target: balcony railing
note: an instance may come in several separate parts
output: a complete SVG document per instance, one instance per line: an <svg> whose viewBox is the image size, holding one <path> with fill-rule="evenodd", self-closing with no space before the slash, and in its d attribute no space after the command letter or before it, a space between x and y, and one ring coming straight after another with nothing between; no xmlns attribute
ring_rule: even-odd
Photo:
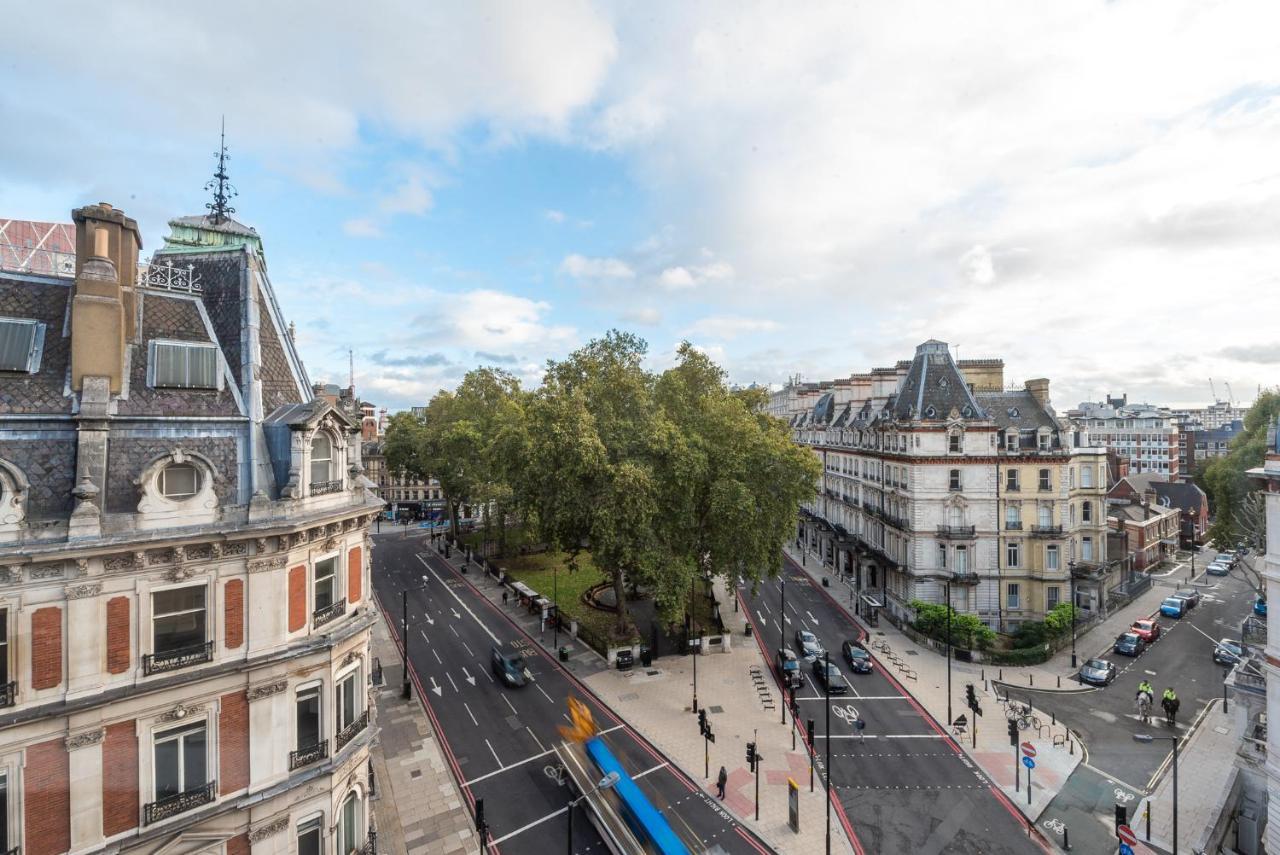
<svg viewBox="0 0 1280 855"><path fill-rule="evenodd" d="M310 483L310 495L315 496L330 494L340 492L343 485L342 479L337 480L323 481Z"/></svg>
<svg viewBox="0 0 1280 855"><path fill-rule="evenodd" d="M186 646L167 651L142 655L144 675L149 676L155 674L164 673L212 661L213 655L213 641L199 644Z"/></svg>
<svg viewBox="0 0 1280 855"><path fill-rule="evenodd" d="M366 842L358 851L360 855L377 855L376 840L377 836L376 831L370 831Z"/></svg>
<svg viewBox="0 0 1280 855"><path fill-rule="evenodd" d="M346 598L342 598L327 606L313 611L313 628L317 628L334 620L345 614L347 603Z"/></svg>
<svg viewBox="0 0 1280 855"><path fill-rule="evenodd" d="M369 718L369 714L366 709L360 716L340 731L335 738L335 754L343 749L350 741L367 727Z"/></svg>
<svg viewBox="0 0 1280 855"><path fill-rule="evenodd" d="M313 745L290 752L289 759L289 770L293 771L329 757L329 741L325 739Z"/></svg>
<svg viewBox="0 0 1280 855"><path fill-rule="evenodd" d="M1063 525L1033 525L1031 529L1032 536L1037 537L1060 537L1063 533Z"/></svg>
<svg viewBox="0 0 1280 855"><path fill-rule="evenodd" d="M956 570L951 573L951 582L958 585L974 585L978 584L980 580L976 570Z"/></svg>
<svg viewBox="0 0 1280 855"><path fill-rule="evenodd" d="M967 526L961 525L937 525L937 537L941 538L962 539L975 538L976 526L972 525Z"/></svg>
<svg viewBox="0 0 1280 855"><path fill-rule="evenodd" d="M1023 526L1021 521L1007 521L1005 526L1006 530L1022 530Z"/></svg>
<svg viewBox="0 0 1280 855"><path fill-rule="evenodd" d="M211 781L203 785L144 805L144 824L149 825L164 820L215 801L215 782Z"/></svg>
<svg viewBox="0 0 1280 855"><path fill-rule="evenodd" d="M5 708L13 706L16 699L17 689L17 685L16 681L11 681L6 684L0 686L0 708Z"/></svg>

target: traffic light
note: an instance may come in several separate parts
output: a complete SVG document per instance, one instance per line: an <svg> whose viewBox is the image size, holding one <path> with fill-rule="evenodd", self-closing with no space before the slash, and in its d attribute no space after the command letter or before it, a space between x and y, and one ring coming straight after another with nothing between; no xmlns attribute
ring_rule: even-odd
<svg viewBox="0 0 1280 855"><path fill-rule="evenodd" d="M1119 828L1127 824L1127 806L1119 803L1115 804L1115 828L1117 836L1119 835Z"/></svg>
<svg viewBox="0 0 1280 855"><path fill-rule="evenodd" d="M1016 720L1010 718L1007 722L1010 741L1011 745L1016 746L1018 743L1018 728Z"/></svg>
<svg viewBox="0 0 1280 855"><path fill-rule="evenodd" d="M807 719L806 723L807 732L808 734L811 741L814 737L815 731L814 719Z"/></svg>
<svg viewBox="0 0 1280 855"><path fill-rule="evenodd" d="M754 773L755 769L756 757L755 752L756 744L753 742L748 742L746 748L746 758L751 772Z"/></svg>
<svg viewBox="0 0 1280 855"><path fill-rule="evenodd" d="M706 709L699 709L698 714L699 729L701 734L705 736L708 729Z"/></svg>
<svg viewBox="0 0 1280 855"><path fill-rule="evenodd" d="M483 798L477 798L475 802L475 827L477 831L483 834L485 830L484 803Z"/></svg>
<svg viewBox="0 0 1280 855"><path fill-rule="evenodd" d="M977 708L978 704L976 697L974 685L972 684L966 684L966 704L971 710L975 710Z"/></svg>

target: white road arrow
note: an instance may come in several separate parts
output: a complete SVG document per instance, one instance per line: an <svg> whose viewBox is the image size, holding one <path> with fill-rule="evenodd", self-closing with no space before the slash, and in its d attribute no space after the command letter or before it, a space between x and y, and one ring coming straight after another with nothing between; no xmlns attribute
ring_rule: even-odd
<svg viewBox="0 0 1280 855"><path fill-rule="evenodd" d="M790 618L784 616L785 623L789 625L792 622Z"/></svg>
<svg viewBox="0 0 1280 855"><path fill-rule="evenodd" d="M426 621L429 625L434 625L434 619L431 618L428 613L424 613L424 617Z"/></svg>
<svg viewBox="0 0 1280 855"><path fill-rule="evenodd" d="M450 610L455 618L460 620L461 616L459 612L455 609L451 608Z"/></svg>
<svg viewBox="0 0 1280 855"><path fill-rule="evenodd" d="M466 681L474 687L476 685L476 681L474 677L470 674L465 666L461 668L464 673Z"/></svg>
<svg viewBox="0 0 1280 855"><path fill-rule="evenodd" d="M432 685L432 691L438 695L436 696L442 696L442 689L437 683L434 677L430 677Z"/></svg>
<svg viewBox="0 0 1280 855"><path fill-rule="evenodd" d="M812 613L806 610L806 613L815 626L819 625L819 621L812 615Z"/></svg>
<svg viewBox="0 0 1280 855"><path fill-rule="evenodd" d="M759 620L760 620L762 628L767 626L767 621L758 611L757 614Z"/></svg>

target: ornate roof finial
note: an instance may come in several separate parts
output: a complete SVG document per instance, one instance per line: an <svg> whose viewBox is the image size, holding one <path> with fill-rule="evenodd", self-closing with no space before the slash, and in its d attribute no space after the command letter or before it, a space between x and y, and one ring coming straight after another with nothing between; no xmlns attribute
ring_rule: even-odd
<svg viewBox="0 0 1280 855"><path fill-rule="evenodd" d="M230 199L238 195L234 187L229 183L226 168L226 163L229 158L225 141L225 116L223 116L219 152L215 155L217 159L217 168L212 179L205 185L205 189L213 192L213 201L205 204L209 212L209 219L215 224L219 224L230 218L228 216L236 211L229 204Z"/></svg>

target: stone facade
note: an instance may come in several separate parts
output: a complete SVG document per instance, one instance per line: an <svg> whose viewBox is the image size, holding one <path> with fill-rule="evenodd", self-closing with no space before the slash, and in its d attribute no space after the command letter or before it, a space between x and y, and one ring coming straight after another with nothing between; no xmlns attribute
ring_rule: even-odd
<svg viewBox="0 0 1280 855"><path fill-rule="evenodd" d="M369 526L381 505L364 477L356 422L314 397L290 338L282 333L257 233L233 221L173 220L174 237L151 259L169 278L135 280L136 224L108 205L75 211L80 256L74 284L35 276L0 276L0 316L44 322L44 356L32 372L0 376L0 611L7 634L0 664L0 772L9 820L0 852L120 852L288 853L299 850L298 834L314 826L322 851L333 851L354 803L355 838L370 835L370 675ZM151 343L160 339L215 348L220 389L155 381Z"/></svg>

